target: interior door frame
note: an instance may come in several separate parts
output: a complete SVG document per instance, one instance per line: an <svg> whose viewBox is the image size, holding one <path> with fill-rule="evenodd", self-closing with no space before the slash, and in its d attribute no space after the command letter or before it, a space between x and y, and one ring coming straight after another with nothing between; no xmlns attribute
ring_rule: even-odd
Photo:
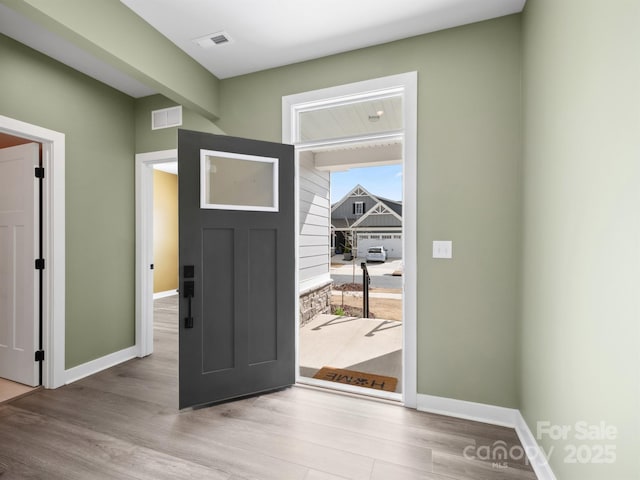
<svg viewBox="0 0 640 480"><path fill-rule="evenodd" d="M177 162L177 149L167 150L136 154L135 159L136 247L136 300L135 323L135 343L138 357L143 357L153 353L153 271L148 267L153 261L153 166L157 164Z"/></svg>
<svg viewBox="0 0 640 480"><path fill-rule="evenodd" d="M417 91L417 72L410 72L332 87L286 96L282 99L282 142L296 145L297 120L299 112L312 106L317 107L336 103L336 99L352 100L376 92L397 90L403 97L403 176L403 260L404 264L403 279L403 379L402 402L406 407L417 408ZM296 147L295 199L296 225L299 225L299 172L297 159L298 149ZM296 311L296 376L299 377L299 307ZM296 255L296 284L299 290L299 255ZM299 228L296 228L296 251L299 251Z"/></svg>
<svg viewBox="0 0 640 480"><path fill-rule="evenodd" d="M43 254L46 261L46 267L43 271L43 348L45 352L42 383L45 388L58 388L66 383L65 360L65 298L66 292L65 277L66 273L65 232L65 134L0 115L0 132L42 143L42 160L45 171L45 181L43 187Z"/></svg>

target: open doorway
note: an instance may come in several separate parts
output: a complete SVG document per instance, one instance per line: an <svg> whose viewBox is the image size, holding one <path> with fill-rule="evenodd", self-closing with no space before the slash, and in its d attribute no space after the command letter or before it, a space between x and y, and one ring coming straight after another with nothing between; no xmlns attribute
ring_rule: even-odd
<svg viewBox="0 0 640 480"><path fill-rule="evenodd" d="M403 297L402 278L403 263L402 248L402 161L399 157L394 165L388 160L386 165L354 168L331 172L330 179L331 216L330 221L330 286L329 307L302 321L300 325L299 362L302 380L317 379L372 389L374 395L400 400L402 392ZM359 156L370 158L376 145L362 146ZM306 317L308 305L302 299L303 307L302 315Z"/></svg>
<svg viewBox="0 0 640 480"><path fill-rule="evenodd" d="M154 298L169 297L176 294L177 276L177 237L165 243L160 247L162 258L157 258L163 264L160 269L162 277L156 285L155 264L155 257L158 247L153 240L157 237L177 235L177 198L171 199L177 191L176 179L177 175L177 149L136 154L136 335L137 357L143 357L153 353L154 325ZM155 219L154 192L168 197L162 213ZM156 192L154 177L162 177L159 183L162 192ZM154 236L155 227L161 227Z"/></svg>
<svg viewBox="0 0 640 480"><path fill-rule="evenodd" d="M64 134L6 117L0 115L0 132L11 145L36 143L36 155L40 160L44 169L44 180L40 183L42 203L39 207L42 221L38 227L41 237L41 246L29 263L33 269L33 259L39 259L40 267L46 263L46 268L39 269L38 278L34 280L40 290L35 299L42 293L42 298L33 304L41 320L37 338L33 338L33 346L27 351L29 358L29 369L33 369L34 351L42 351L44 354L36 354L36 358L43 358L37 369L38 383L47 388L57 388L65 383L65 235L65 139ZM31 181L35 181L34 171L29 169ZM40 170L37 175L43 175ZM6 301L1 303L6 307Z"/></svg>
<svg viewBox="0 0 640 480"><path fill-rule="evenodd" d="M41 295L40 273L33 270L33 258L39 258L41 247L40 237L41 213L38 179L34 178L34 168L39 168L41 163L42 145L23 138L0 133L0 221L0 403L29 392L43 383L39 362L34 362L33 352L40 349L42 327L40 321Z"/></svg>
<svg viewBox="0 0 640 480"><path fill-rule="evenodd" d="M295 144L299 162L298 181L298 279L300 298L298 326L298 382L402 401L406 406L415 407L417 394L416 381L416 266L416 128L417 74L410 73L289 96L283 98L283 142ZM356 382L336 380L331 382L309 376L302 363L303 329L309 318L308 306L319 306L320 314L327 314L333 296L332 261L335 257L336 239L342 234L342 249L352 252L359 241L363 246L372 241L382 242L382 233L376 233L369 221L360 225L369 227L368 232L345 228L338 232L330 218L336 200L330 198L331 172L340 170L399 164L402 170L402 212L399 232L384 232L391 242L397 239L403 257L398 269L401 276L402 331L400 345L402 369L398 379L401 392L359 387L362 377L346 374ZM377 197L355 184L351 193L369 197L368 202L376 204L375 215L394 215L393 208L375 201ZM369 209L353 200L351 208L365 215ZM384 245L372 245L365 248L381 247L384 252Z"/></svg>
<svg viewBox="0 0 640 480"><path fill-rule="evenodd" d="M177 162L153 164L153 294L154 300L177 295L178 284L178 179Z"/></svg>

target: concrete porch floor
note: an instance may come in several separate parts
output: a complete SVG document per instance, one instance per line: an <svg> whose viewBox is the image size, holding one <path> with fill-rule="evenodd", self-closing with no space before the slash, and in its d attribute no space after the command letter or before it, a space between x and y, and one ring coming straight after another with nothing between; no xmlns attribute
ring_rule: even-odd
<svg viewBox="0 0 640 480"><path fill-rule="evenodd" d="M310 378L323 366L328 366L394 377L398 379L397 392L402 392L402 322L379 319L369 319L328 315L318 315L300 329L299 352L300 375Z"/></svg>

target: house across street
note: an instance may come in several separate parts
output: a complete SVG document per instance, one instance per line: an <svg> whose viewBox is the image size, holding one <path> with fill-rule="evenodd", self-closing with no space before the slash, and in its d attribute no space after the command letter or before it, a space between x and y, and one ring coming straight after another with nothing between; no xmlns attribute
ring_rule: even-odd
<svg viewBox="0 0 640 480"><path fill-rule="evenodd" d="M364 257L368 249L372 247L384 247L388 258L402 259L402 202L388 199L373 195L360 185L356 185L350 192L332 206L331 213L332 245L334 253L353 252L360 257Z"/></svg>

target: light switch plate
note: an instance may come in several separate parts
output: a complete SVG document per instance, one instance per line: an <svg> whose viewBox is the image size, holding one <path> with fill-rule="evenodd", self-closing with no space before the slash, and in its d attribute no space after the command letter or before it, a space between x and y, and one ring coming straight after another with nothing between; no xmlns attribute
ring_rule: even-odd
<svg viewBox="0 0 640 480"><path fill-rule="evenodd" d="M452 258L452 241L439 241L433 240L433 258L450 259Z"/></svg>

